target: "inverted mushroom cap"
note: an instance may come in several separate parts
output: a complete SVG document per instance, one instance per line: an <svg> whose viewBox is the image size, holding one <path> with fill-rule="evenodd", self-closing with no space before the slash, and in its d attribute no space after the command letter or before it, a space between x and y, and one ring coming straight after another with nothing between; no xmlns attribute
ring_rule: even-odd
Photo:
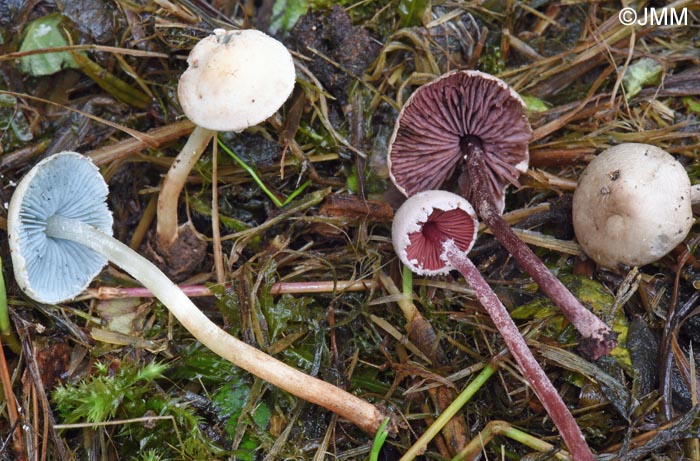
<svg viewBox="0 0 700 461"><path fill-rule="evenodd" d="M685 239L693 223L690 182L684 167L669 154L658 147L646 144L626 143L607 149L596 157L581 174L573 199L573 223L576 236L585 253L603 267L616 268L619 264L632 265L644 265L660 259Z"/></svg>
<svg viewBox="0 0 700 461"><path fill-rule="evenodd" d="M213 34L201 40L191 51L187 61L189 66L180 79L178 87L178 98L185 114L196 124L207 129L217 131L240 131L263 121L275 113L291 94L295 81L295 70L292 56L283 44L262 32L253 29L229 31L218 29Z"/></svg>
<svg viewBox="0 0 700 461"><path fill-rule="evenodd" d="M418 193L408 198L396 212L392 226L392 239L395 250L401 261L414 272L421 275L438 275L447 273L454 268L443 259L444 243L448 240L452 240L459 250L465 254L470 251L477 237L478 224L474 210L468 201L462 197L446 191L431 190Z"/></svg>
<svg viewBox="0 0 700 461"><path fill-rule="evenodd" d="M74 152L62 152L42 160L20 181L11 199L8 215L8 234L15 279L25 293L39 302L54 303L72 298L82 292L107 263L106 259L84 246L67 240L50 238L46 234L47 221L51 216L56 215L80 220L102 230L105 234L112 235L112 216L106 204L108 189L98 169L89 158Z"/></svg>
<svg viewBox="0 0 700 461"><path fill-rule="evenodd" d="M497 206L503 209L505 189L508 183L518 185L518 176L527 169L529 159L528 144L532 131L526 116L525 105L520 96L504 82L488 74L476 71L456 71L447 74L417 89L406 102L398 118L390 143L388 162L391 179L407 197L423 190L437 189L453 175L464 159L464 146L469 142L479 144L483 151L488 169L489 183L477 187L487 187ZM471 181L465 169L460 169L460 189L467 199L475 203L464 185Z"/></svg>

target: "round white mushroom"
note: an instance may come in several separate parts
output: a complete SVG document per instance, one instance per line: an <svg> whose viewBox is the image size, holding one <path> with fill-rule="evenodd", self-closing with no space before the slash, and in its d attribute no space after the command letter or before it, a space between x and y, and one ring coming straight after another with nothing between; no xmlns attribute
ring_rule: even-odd
<svg viewBox="0 0 700 461"><path fill-rule="evenodd" d="M282 43L259 31L250 29L227 31L217 28L213 34L203 39L192 49L188 58L189 67L181 76L178 87L178 99L186 116L197 125L165 176L158 201L156 248L168 266L176 266L182 258L179 254L169 254L179 235L178 216L178 198L190 172L217 131L241 131L262 122L274 114L291 95L295 82L295 68L292 56Z"/></svg>
<svg viewBox="0 0 700 461"><path fill-rule="evenodd" d="M684 167L669 154L656 146L633 143L625 143L608 149L597 156L582 173L573 198L573 223L576 236L585 253L600 265L609 268L616 268L620 265L644 265L660 259L685 239L693 223L690 182Z"/></svg>
<svg viewBox="0 0 700 461"><path fill-rule="evenodd" d="M185 114L197 125L213 131L240 131L263 121L275 113L291 94L295 81L295 70L292 56L283 44L262 32L253 29L228 31L217 29L213 34L203 39L192 49L188 58L189 67L181 76L178 87L178 98Z"/></svg>

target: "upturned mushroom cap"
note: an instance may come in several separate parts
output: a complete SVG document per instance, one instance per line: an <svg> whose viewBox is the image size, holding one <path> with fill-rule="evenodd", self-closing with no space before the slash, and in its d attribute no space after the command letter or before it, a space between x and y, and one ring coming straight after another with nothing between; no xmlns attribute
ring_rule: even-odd
<svg viewBox="0 0 700 461"><path fill-rule="evenodd" d="M626 143L607 149L596 157L581 174L573 199L573 223L576 236L585 253L600 265L609 268L617 268L619 264L631 265L644 265L660 259L685 239L693 223L690 182L684 167L669 154L658 147L646 144Z"/></svg>
<svg viewBox="0 0 700 461"><path fill-rule="evenodd" d="M532 131L526 116L525 105L519 95L500 79L478 71L456 71L447 74L417 89L406 102L399 115L390 143L388 162L391 179L407 197L423 190L439 189L446 180L450 179L464 161L464 148L467 142L478 143L482 149L488 169L489 183L478 187L487 187L498 208L503 209L505 188L509 184L518 185L518 176L527 170L529 158L528 144ZM459 170L460 191L471 203L476 203L465 185L471 181L465 168Z"/></svg>
<svg viewBox="0 0 700 461"><path fill-rule="evenodd" d="M191 50L188 60L189 67L181 76L178 87L178 98L185 114L196 124L207 129L217 131L240 131L263 121L275 113L291 94L295 81L295 70L292 56L283 44L262 32L253 29L228 31L217 29L213 34L203 39Z"/></svg>
<svg viewBox="0 0 700 461"><path fill-rule="evenodd" d="M15 279L25 293L39 302L54 303L70 299L81 293L108 262L105 258L82 245L66 240L50 238L46 234L47 221L51 216L56 215L80 220L98 228L108 235L112 235L112 216L106 204L108 189L102 176L90 159L74 152L61 152L39 162L19 183L12 197L8 213L8 234Z"/></svg>
<svg viewBox="0 0 700 461"><path fill-rule="evenodd" d="M447 273L454 268L443 259L444 243L448 240L452 240L459 250L465 254L470 251L477 237L478 224L474 210L467 200L455 194L445 191L431 190L418 193L408 198L396 212L392 226L392 239L395 250L401 261L414 272L421 275L438 275Z"/></svg>

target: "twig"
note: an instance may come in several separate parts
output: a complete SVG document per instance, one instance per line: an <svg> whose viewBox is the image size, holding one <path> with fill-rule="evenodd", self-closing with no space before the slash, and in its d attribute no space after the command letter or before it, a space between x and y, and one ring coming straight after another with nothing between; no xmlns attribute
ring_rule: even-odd
<svg viewBox="0 0 700 461"><path fill-rule="evenodd" d="M7 405L10 427L14 428L12 431L12 443L14 452L17 456L21 456L20 454L25 453L21 427L19 423L19 416L17 404L12 387L12 383L9 372L2 345L2 339L0 336L0 380Z"/></svg>
<svg viewBox="0 0 700 461"><path fill-rule="evenodd" d="M101 166L124 158L131 155L134 155L150 147L150 144L136 137L132 137L117 142L88 152L85 155L91 158L96 165ZM189 134L194 130L194 124L188 120L184 120L150 130L146 133L153 142L159 147Z"/></svg>
<svg viewBox="0 0 700 461"><path fill-rule="evenodd" d="M57 433L55 419L48 400L45 389L41 380L38 367L36 360L36 353L32 348L28 339L22 341L23 352L26 359L26 364L36 393L40 402L44 414L45 422L48 426L48 430L55 447L57 459L61 461L68 461L70 458L63 440Z"/></svg>
<svg viewBox="0 0 700 461"><path fill-rule="evenodd" d="M277 282L270 287L270 294L276 295L283 294L297 294L328 293L370 290L376 288L376 283L368 280L348 280L344 281L321 281L299 282ZM154 297L153 293L146 288L138 287L134 288L100 287L85 290L81 296L77 297L76 301L95 299L103 300L141 297L146 298ZM215 296L208 286L202 285L185 285L178 287L189 297L200 297ZM230 285L223 285L229 288Z"/></svg>
<svg viewBox="0 0 700 461"><path fill-rule="evenodd" d="M211 185L212 191L212 208L211 212L212 226L213 254L216 278L218 284L223 284L225 280L224 266L219 217L218 194L218 143L213 143L212 152L212 181Z"/></svg>
<svg viewBox="0 0 700 461"><path fill-rule="evenodd" d="M483 449L484 446L497 436L505 436L540 452L551 452L556 449L554 446L513 427L508 422L496 420L488 422L483 430L475 437L471 441L452 461L471 461L476 459ZM566 451L558 450L553 455L554 459L561 461L575 461Z"/></svg>

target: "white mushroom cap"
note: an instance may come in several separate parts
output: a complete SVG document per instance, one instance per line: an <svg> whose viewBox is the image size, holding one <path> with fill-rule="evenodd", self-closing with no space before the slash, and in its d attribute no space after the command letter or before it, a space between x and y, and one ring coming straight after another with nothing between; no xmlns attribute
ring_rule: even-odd
<svg viewBox="0 0 700 461"><path fill-rule="evenodd" d="M45 234L49 218L56 215L79 220L97 228L108 235L112 235L112 215L106 203L108 188L98 169L89 158L74 152L62 152L43 159L23 177L12 196L8 213L8 234L15 279L22 290L35 300L46 303L55 303L74 297L84 290L108 262L105 257L80 244L68 240L51 238Z"/></svg>
<svg viewBox="0 0 700 461"><path fill-rule="evenodd" d="M646 144L626 143L608 149L597 156L582 173L573 198L573 223L576 236L585 253L603 267L616 268L619 264L632 265L644 265L660 259L685 239L693 223L690 182L684 167L669 154L658 147Z"/></svg>
<svg viewBox="0 0 700 461"><path fill-rule="evenodd" d="M401 261L414 272L421 275L435 275L446 274L454 268L445 261L442 255L444 251L444 241L453 240L458 249L465 254L469 252L477 238L478 224L475 211L471 205L465 198L450 192L439 190L431 190L418 193L408 198L396 212L394 218L392 226L392 239L395 250ZM423 232L425 223L431 220L439 225L437 229L444 239L438 243L427 238L420 242L412 241L411 237ZM446 219L434 217L433 213L437 211L449 212L460 209L463 213L455 214ZM421 251L412 251L408 248L414 244L418 246L422 245ZM413 253L413 257L408 254Z"/></svg>
<svg viewBox="0 0 700 461"><path fill-rule="evenodd" d="M253 29L228 31L217 29L213 34L203 39L192 49L188 58L189 67L181 76L178 87L178 97L184 112L195 124L212 131L240 131L263 121L275 113L291 94L295 81L295 70L292 56L283 44L262 32Z"/></svg>

